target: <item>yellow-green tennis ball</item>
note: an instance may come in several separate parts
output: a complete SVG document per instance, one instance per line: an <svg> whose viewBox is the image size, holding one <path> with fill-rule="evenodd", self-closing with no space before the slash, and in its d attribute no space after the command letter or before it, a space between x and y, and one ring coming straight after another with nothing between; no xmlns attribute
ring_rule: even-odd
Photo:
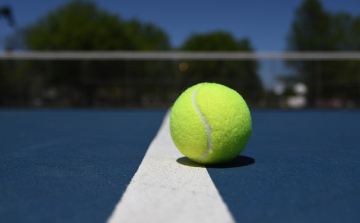
<svg viewBox="0 0 360 223"><path fill-rule="evenodd" d="M242 97L235 91L225 86L214 83L201 83L189 88L181 94L172 107L170 115L170 132L174 143L181 153L193 161L204 164L215 164L227 162L237 157L239 153L243 151L249 139L252 129L252 124L250 112L246 103Z"/></svg>

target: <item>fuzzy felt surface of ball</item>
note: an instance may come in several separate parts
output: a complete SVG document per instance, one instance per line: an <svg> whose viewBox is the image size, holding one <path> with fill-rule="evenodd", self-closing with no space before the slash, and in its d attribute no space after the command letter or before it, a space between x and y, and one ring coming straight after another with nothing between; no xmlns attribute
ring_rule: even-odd
<svg viewBox="0 0 360 223"><path fill-rule="evenodd" d="M218 164L227 162L237 157L245 148L252 132L252 124L250 111L244 99L234 90L226 86L214 83L200 83L189 88L183 92L175 102L171 110L170 117L170 131L172 139L178 150L192 161L203 164Z"/></svg>

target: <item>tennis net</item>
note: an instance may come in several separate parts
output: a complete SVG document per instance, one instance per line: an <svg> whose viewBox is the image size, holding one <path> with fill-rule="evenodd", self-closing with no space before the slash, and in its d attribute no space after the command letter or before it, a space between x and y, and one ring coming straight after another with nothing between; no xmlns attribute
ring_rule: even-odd
<svg viewBox="0 0 360 223"><path fill-rule="evenodd" d="M186 88L200 82L217 82L228 86L238 91L252 108L282 108L286 109L313 108L360 108L360 52L291 52L269 53L221 52L180 52L176 51L156 52L126 52L6 52L0 53L0 107L121 107L144 108L169 107Z"/></svg>

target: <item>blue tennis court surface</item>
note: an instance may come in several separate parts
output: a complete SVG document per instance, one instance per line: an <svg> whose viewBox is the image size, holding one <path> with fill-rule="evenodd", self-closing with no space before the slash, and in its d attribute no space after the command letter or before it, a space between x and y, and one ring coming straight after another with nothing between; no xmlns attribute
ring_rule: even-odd
<svg viewBox="0 0 360 223"><path fill-rule="evenodd" d="M158 131L166 112L165 110L18 110L2 109L0 113L0 222L106 222L109 218L142 161L149 146ZM360 112L354 111L276 111L256 110L252 112L253 122L253 133L246 149L236 160L226 165L206 167L215 186L236 222L360 222L360 136ZM178 158L179 165L193 165L185 158Z"/></svg>
<svg viewBox="0 0 360 223"><path fill-rule="evenodd" d="M360 222L360 216L360 156L360 112L305 111L293 112L260 111L253 113L253 135L243 155L254 158L256 163L239 168L208 168L211 177L235 218L239 222Z"/></svg>
<svg viewBox="0 0 360 223"><path fill-rule="evenodd" d="M105 222L136 171L152 139L155 135L166 111L88 111L22 110L18 111L10 110L2 110L0 114L0 169L0 222Z"/></svg>

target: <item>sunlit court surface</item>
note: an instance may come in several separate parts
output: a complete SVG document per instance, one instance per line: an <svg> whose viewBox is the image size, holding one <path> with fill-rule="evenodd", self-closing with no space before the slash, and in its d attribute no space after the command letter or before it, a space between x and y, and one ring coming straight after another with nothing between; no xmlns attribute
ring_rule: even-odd
<svg viewBox="0 0 360 223"><path fill-rule="evenodd" d="M360 17L355 9L360 8L360 3L350 0L338 2L314 0L259 2L221 2L209 0L206 4L188 0L177 2L150 3L142 0L130 1L55 1L29 3L14 0L0 7L0 223L46 222L87 223L251 223L326 222L359 223L360 218Z"/></svg>

